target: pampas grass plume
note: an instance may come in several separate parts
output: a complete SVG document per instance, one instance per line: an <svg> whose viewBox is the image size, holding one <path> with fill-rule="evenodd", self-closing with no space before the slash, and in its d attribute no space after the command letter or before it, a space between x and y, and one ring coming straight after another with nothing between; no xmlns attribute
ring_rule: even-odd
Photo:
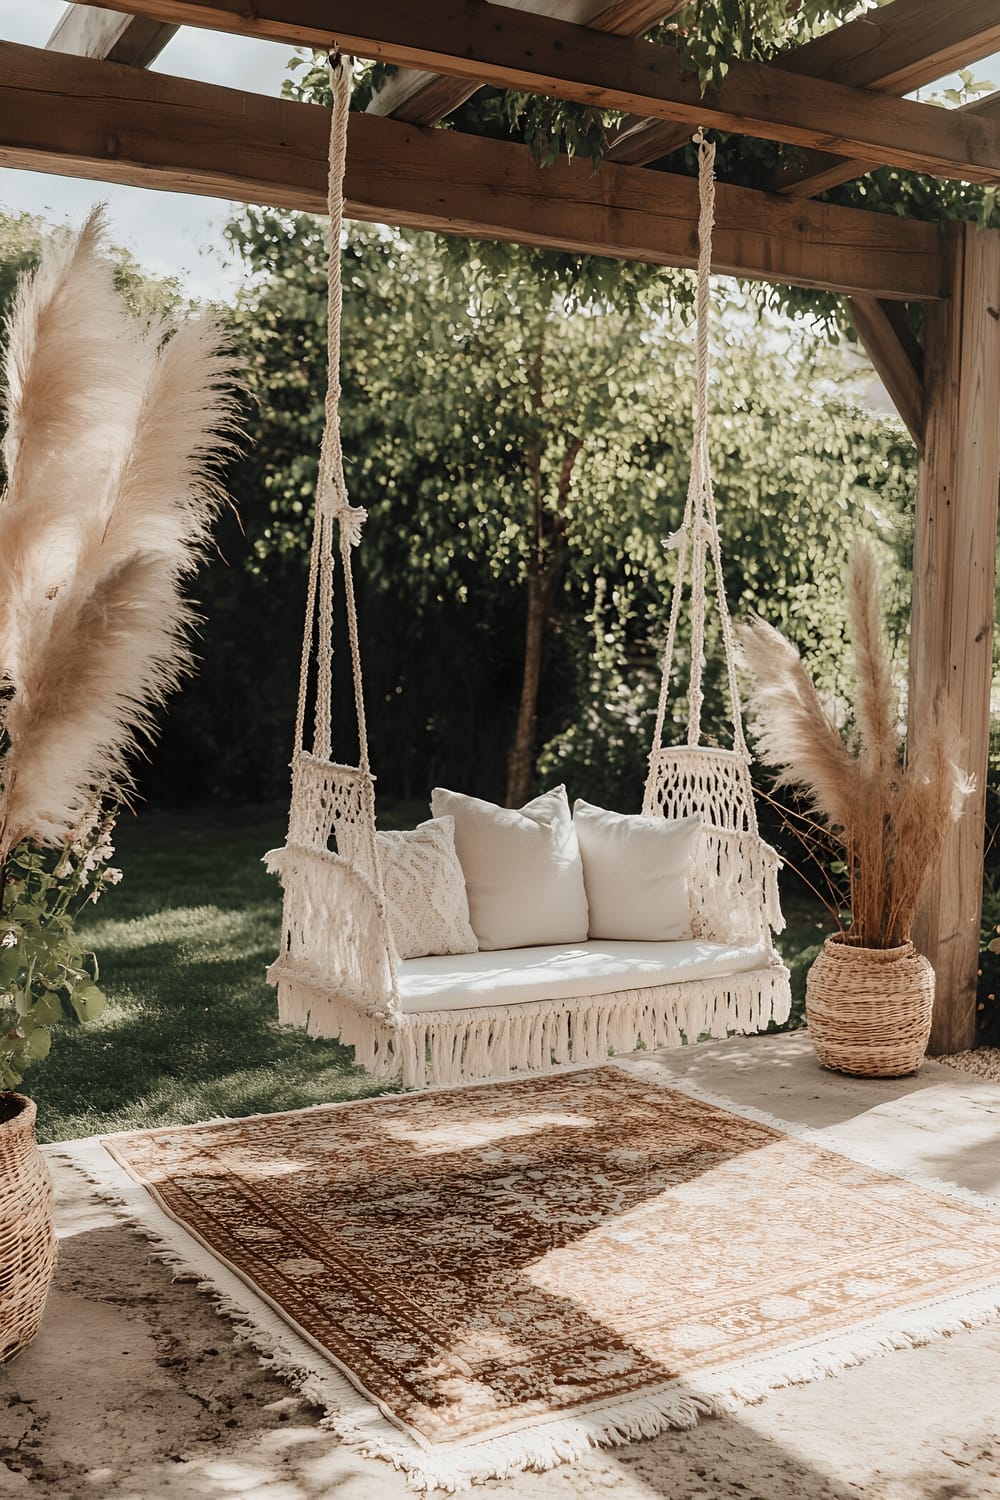
<svg viewBox="0 0 1000 1500"><path fill-rule="evenodd" d="M843 848L850 889L851 925L847 938L860 946L887 948L908 941L928 879L939 861L949 829L963 810L973 784L959 767L960 749L954 727L936 716L922 732L919 743L908 757L900 730L891 664L885 645L877 565L871 547L859 541L850 554L847 589L856 693L852 744L847 744L821 702L795 647L760 618L738 628L738 638L752 686L748 706L760 754L777 771L776 782L804 792Z"/></svg>
<svg viewBox="0 0 1000 1500"><path fill-rule="evenodd" d="M117 292L103 247L104 223L96 211L77 235L57 234L45 245L39 266L19 287L9 321L5 365L8 421L4 453L9 485L0 507L0 668L7 698L3 726L6 748L0 768L0 859L24 837L53 846L70 838L100 797L127 797L133 786L130 763L138 737L154 734L156 712L191 665L191 609L184 596L185 579L197 567L224 496L216 470L235 442L238 368L212 318L191 319L175 331L162 322L140 323Z"/></svg>
<svg viewBox="0 0 1000 1500"><path fill-rule="evenodd" d="M843 827L850 817L850 810L858 791L858 766L824 707L794 645L759 616L736 629L743 658L755 685L749 708L761 756L769 764L781 768L777 783L805 792L815 810L825 816L834 827Z"/></svg>

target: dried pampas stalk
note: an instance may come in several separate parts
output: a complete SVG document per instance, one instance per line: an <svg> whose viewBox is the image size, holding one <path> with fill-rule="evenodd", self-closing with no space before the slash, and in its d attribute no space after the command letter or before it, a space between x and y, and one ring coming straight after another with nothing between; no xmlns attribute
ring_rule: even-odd
<svg viewBox="0 0 1000 1500"><path fill-rule="evenodd" d="M805 791L843 847L849 880L851 917L849 940L863 947L889 948L907 941L928 879L940 858L949 829L961 813L973 786L958 765L960 751L954 732L937 718L928 726L912 756L907 760L898 721L891 666L885 647L877 569L871 549L860 544L851 551L848 597L857 690L853 747L848 746L823 708L795 648L779 633L759 619L738 629L744 660L753 684L748 706L762 758L778 769L777 783Z"/></svg>
<svg viewBox="0 0 1000 1500"><path fill-rule="evenodd" d="M0 507L0 663L8 697L4 724L7 746L0 770L0 859L23 837L54 845L71 836L101 795L127 796L133 785L128 762L138 736L153 733L155 712L191 665L190 610L182 585L202 556L212 521L224 499L215 468L232 447L235 430L237 366L212 319L193 320L174 333L161 323L140 324L114 288L110 265L102 256L102 221L95 213L76 236L52 237L36 272L22 283L15 301L7 339L8 431L5 452L10 486Z"/></svg>
<svg viewBox="0 0 1000 1500"><path fill-rule="evenodd" d="M804 790L816 811L824 815L833 827L845 827L858 792L858 766L824 707L795 647L782 634L757 616L750 623L736 627L743 658L755 685L749 708L762 759L781 769L777 784Z"/></svg>
<svg viewBox="0 0 1000 1500"><path fill-rule="evenodd" d="M855 715L859 738L859 758L878 768L888 777L894 773L898 761L899 741L896 699L891 666L883 634L882 610L876 561L873 549L866 543L858 540L851 549L848 573L848 607L857 689Z"/></svg>

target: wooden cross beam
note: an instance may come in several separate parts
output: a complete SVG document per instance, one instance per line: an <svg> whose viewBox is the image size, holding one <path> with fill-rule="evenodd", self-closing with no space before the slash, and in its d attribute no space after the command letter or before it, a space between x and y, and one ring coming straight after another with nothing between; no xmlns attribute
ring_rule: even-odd
<svg viewBox="0 0 1000 1500"><path fill-rule="evenodd" d="M374 96L369 106L370 111L421 124L434 124L450 113L475 92L479 85L429 72L403 68L399 70L383 84ZM567 0L522 0L521 8L587 25L593 29L624 35L637 35L686 4L686 0L623 0L605 7L602 0L577 0L570 13Z"/></svg>
<svg viewBox="0 0 1000 1500"><path fill-rule="evenodd" d="M823 76L897 95L909 93L979 59L1000 48L1000 9L994 0L956 0L955 4L941 5L939 0L899 0L792 54L788 63L799 71L819 69ZM871 170L872 162L842 159L827 152L810 151L801 162L767 185L798 197L810 197ZM803 54L807 54L805 69L800 66ZM851 39L843 36L848 30L855 34Z"/></svg>
<svg viewBox="0 0 1000 1500"><path fill-rule="evenodd" d="M374 95L369 107L369 111L420 124L434 124L449 114L476 91L478 84L427 72L403 68L386 80ZM655 24L684 7L688 0L617 0L609 5L603 0L519 0L518 8L588 26L595 30L630 36L640 35Z"/></svg>
<svg viewBox="0 0 1000 1500"><path fill-rule="evenodd" d="M827 153L809 151L795 168L776 175L767 185L767 189L798 198L810 197L873 170L875 163L859 159L845 160ZM954 111L955 115L966 115L995 123L1000 122L1000 92L975 100Z"/></svg>
<svg viewBox="0 0 1000 1500"><path fill-rule="evenodd" d="M810 77L902 96L1000 48L1000 8L994 0L897 0L773 59L774 67ZM657 160L686 143L690 133L687 129L659 120L629 116L612 136L608 158L637 166ZM819 150L769 187L807 197L827 186L848 180L867 168ZM811 178L823 172L823 180L811 185Z"/></svg>
<svg viewBox="0 0 1000 1500"><path fill-rule="evenodd" d="M177 25L110 10L97 9L87 5L69 5L58 22L47 43L47 47L55 51L127 64L143 68L148 66L159 54L178 29Z"/></svg>
<svg viewBox="0 0 1000 1500"><path fill-rule="evenodd" d="M324 108L0 42L0 158L1 164L316 212L325 211L329 114ZM350 123L347 184L348 217L680 267L696 264L698 189L691 178L605 164L596 173L589 163L562 159L549 169L537 168L525 147L450 131L431 130L365 114L353 114ZM803 203L719 183L714 261L718 272L890 299L935 300L945 294L946 274L937 226L825 204Z"/></svg>
<svg viewBox="0 0 1000 1500"><path fill-rule="evenodd" d="M128 10L157 19L314 46L338 41L345 50L387 62L683 123L699 124L876 161L908 170L990 184L1000 182L1000 127L989 121L756 64L732 70L719 89L703 96L696 80L682 73L678 57L669 49L476 0L440 0L416 8L409 0L337 0L335 11L318 0L255 0L251 16L246 15L246 0L127 0Z"/></svg>

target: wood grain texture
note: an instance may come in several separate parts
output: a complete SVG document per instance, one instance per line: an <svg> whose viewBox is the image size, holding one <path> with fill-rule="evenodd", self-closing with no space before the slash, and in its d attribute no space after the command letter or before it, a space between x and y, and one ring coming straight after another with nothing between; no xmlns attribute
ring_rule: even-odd
<svg viewBox="0 0 1000 1500"><path fill-rule="evenodd" d="M923 416L923 385L920 372L914 363L909 347L903 342L883 303L879 299L861 296L849 299L848 307L856 332L920 453L924 443Z"/></svg>
<svg viewBox="0 0 1000 1500"><path fill-rule="evenodd" d="M378 89L369 106L369 111L418 124L435 124L448 115L476 91L477 85L425 71L401 68ZM688 0L618 0L607 6L601 0L506 0L518 9L556 17L597 30L623 35L638 35L683 7Z"/></svg>
<svg viewBox="0 0 1000 1500"><path fill-rule="evenodd" d="M851 180L872 170L874 164L870 161L859 159L846 160L828 153L808 151L793 170L782 172L767 185L767 189L798 198L807 198ZM1000 94L991 94L960 107L955 113L959 115L968 115L995 123L1000 122Z"/></svg>
<svg viewBox="0 0 1000 1500"><path fill-rule="evenodd" d="M444 119L477 91L477 84L419 69L400 68L385 80L373 94L368 106L368 112L420 125L433 125Z"/></svg>
<svg viewBox="0 0 1000 1500"><path fill-rule="evenodd" d="M373 96L369 109L371 114L388 114L396 120L407 120L412 124L436 124L474 94L477 85L412 68L400 68ZM521 10L531 10L539 15L550 15L599 31L613 31L620 36L638 36L686 5L688 0L617 0L611 5L604 5L603 0L506 0Z"/></svg>
<svg viewBox="0 0 1000 1500"><path fill-rule="evenodd" d="M949 225L952 298L927 310L925 346L925 453L920 465L916 520L910 659L909 736L917 744L936 708L955 720L965 741L964 765L977 779L966 813L950 834L942 866L930 885L914 935L916 946L930 958L938 978L930 1051L946 1054L974 1046L983 864L984 820L994 625L994 564L1000 472L1000 231L977 232L972 224Z"/></svg>
<svg viewBox="0 0 1000 1500"><path fill-rule="evenodd" d="M399 68L376 91L368 107L369 112L388 116L415 124L437 124L478 90L478 83L437 74L423 69ZM516 9L557 17L575 24L590 24L605 0L513 0Z"/></svg>
<svg viewBox="0 0 1000 1500"><path fill-rule="evenodd" d="M585 23L593 29L630 36L640 35L684 8L689 0L613 0Z"/></svg>
<svg viewBox="0 0 1000 1500"><path fill-rule="evenodd" d="M321 108L0 42L0 133L0 164L320 212L325 209L328 112ZM347 189L349 217L669 265L694 266L696 259L697 183L689 178L607 165L595 173L589 163L562 159L549 169L537 169L525 147L449 131L433 131L358 113L350 121ZM932 300L945 294L939 232L933 225L821 204L804 204L720 184L717 193L716 268L720 272L905 300Z"/></svg>
<svg viewBox="0 0 1000 1500"><path fill-rule="evenodd" d="M691 125L704 125L806 147L818 147L914 171L988 184L1000 182L1000 127L994 122L757 64L745 64L729 72L719 89L703 95L698 80L684 73L673 49L475 0L435 0L435 4L414 7L409 0L337 0L336 39L346 51L396 65L421 68L503 88L514 88ZM244 0L127 0L128 9L151 17L307 45L329 45L331 8L319 0L256 0L250 17Z"/></svg>
<svg viewBox="0 0 1000 1500"><path fill-rule="evenodd" d="M178 29L177 25L157 21L120 12L73 4L67 7L45 45L51 50L122 63L138 67L147 67L160 53Z"/></svg>
<svg viewBox="0 0 1000 1500"><path fill-rule="evenodd" d="M772 59L774 67L813 77L902 96L984 56L1000 47L1000 9L995 0L961 0L945 5L939 0L896 0L887 5ZM689 133L659 121L631 116L612 137L610 159L639 165L656 160L685 143ZM826 152L815 151L768 187L807 196L859 174L854 165ZM813 186L805 186L820 173L828 174Z"/></svg>
<svg viewBox="0 0 1000 1500"><path fill-rule="evenodd" d="M1000 48L1000 9L993 0L895 0L774 60L796 72L857 86L904 94L931 82Z"/></svg>
<svg viewBox="0 0 1000 1500"><path fill-rule="evenodd" d="M794 55L811 52L807 65L835 68L824 75L899 96L931 83L1000 49L1000 7L992 0L961 0L956 4L941 5L940 0L894 0L896 2L830 34ZM845 160L824 151L810 151L803 160L768 184L771 189L806 198L864 174L872 168L870 160ZM969 109L978 113L988 101L976 101Z"/></svg>

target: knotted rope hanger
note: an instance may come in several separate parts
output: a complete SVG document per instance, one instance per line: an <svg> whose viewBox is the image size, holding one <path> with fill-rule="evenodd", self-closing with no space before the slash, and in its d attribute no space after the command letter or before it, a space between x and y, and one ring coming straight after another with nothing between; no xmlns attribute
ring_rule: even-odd
<svg viewBox="0 0 1000 1500"><path fill-rule="evenodd" d="M295 753L303 751L311 649L316 636L317 674L313 753L326 761L332 758L333 579L338 555L343 578L359 746L359 769L369 775L370 768L352 551L360 543L366 510L351 505L346 483L340 421L343 284L340 245L343 223L348 119L352 85L352 62L335 50L328 61L332 103L328 182L330 252L328 258L328 377L325 404L325 423L319 462L295 735Z"/></svg>
<svg viewBox="0 0 1000 1500"><path fill-rule="evenodd" d="M708 443L709 403L709 337L712 237L715 215L715 146L700 129L694 137L698 150L699 215L696 308L696 354L694 428L691 468L682 525L667 543L679 555L663 659L661 681L653 743L654 751L662 748L675 645L685 582L690 579L692 625L690 678L688 692L687 746L693 748L700 746L705 656L706 580L708 555L712 561L733 720L733 749L744 756L748 755L742 721L733 630L725 593L720 541Z"/></svg>

